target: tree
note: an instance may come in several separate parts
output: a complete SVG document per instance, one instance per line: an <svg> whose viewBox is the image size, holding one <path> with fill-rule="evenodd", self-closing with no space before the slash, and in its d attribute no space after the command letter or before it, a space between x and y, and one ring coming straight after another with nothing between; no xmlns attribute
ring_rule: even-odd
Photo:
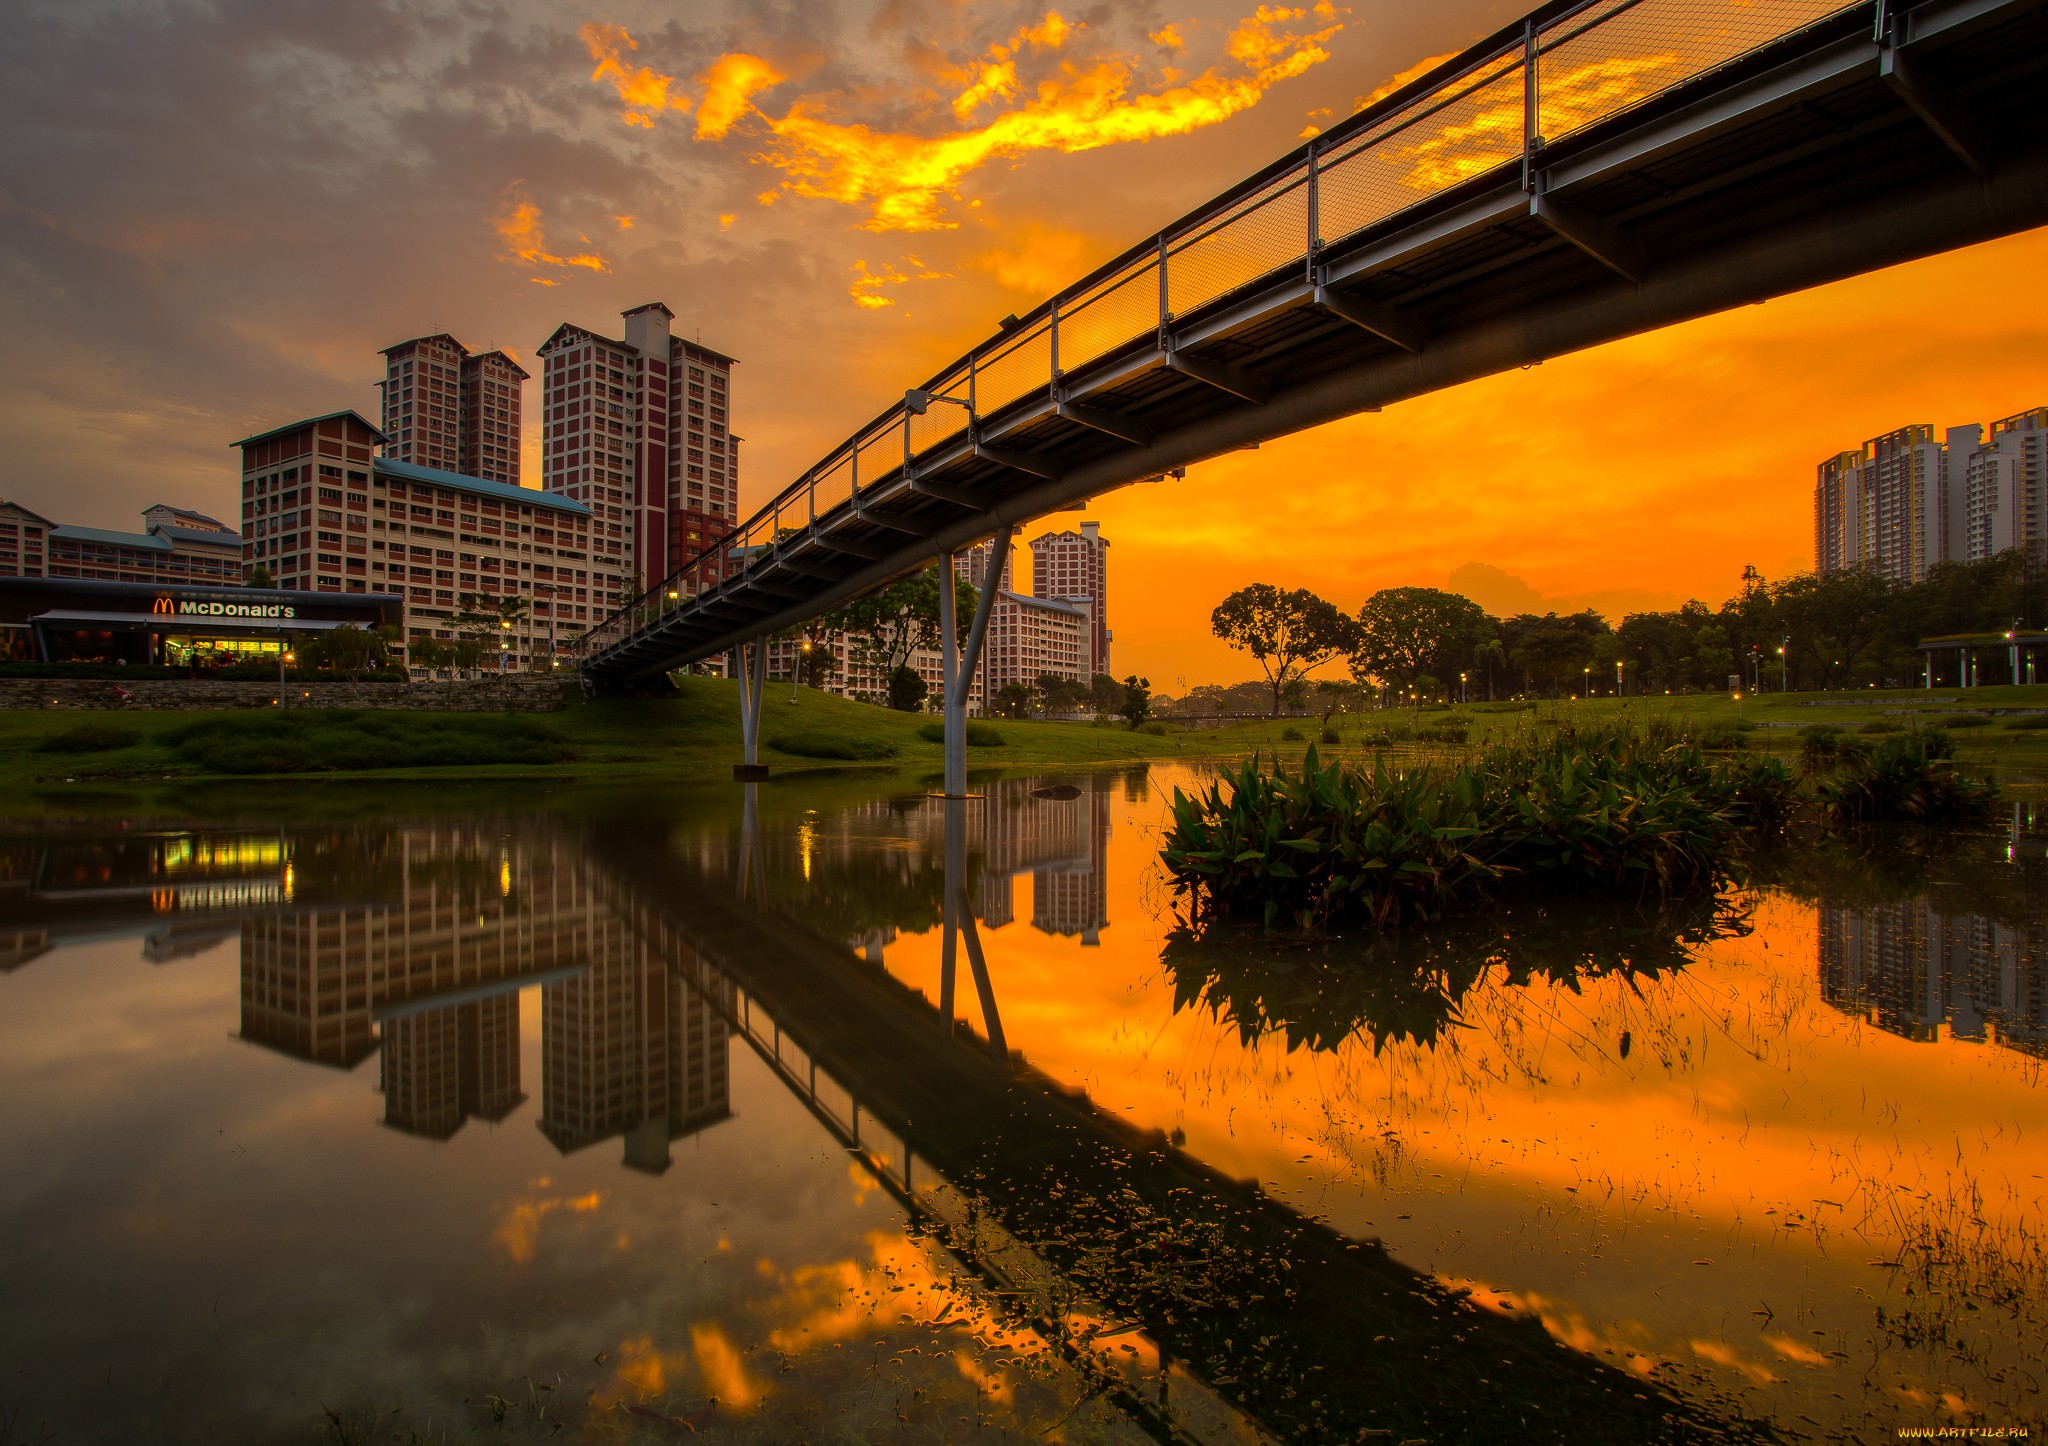
<svg viewBox="0 0 2048 1446"><path fill-rule="evenodd" d="M1265 671L1271 691L1272 716L1279 716L1284 687L1350 649L1356 627L1340 608L1305 589L1284 590L1259 582L1229 595L1212 613L1212 631L1233 648L1250 653Z"/></svg>
<svg viewBox="0 0 2048 1446"><path fill-rule="evenodd" d="M266 563L258 562L251 570L245 582L246 587L254 589L272 589L275 584Z"/></svg>
<svg viewBox="0 0 2048 1446"><path fill-rule="evenodd" d="M1150 689L1149 680L1130 674L1122 684L1123 696L1119 710L1129 727L1134 730L1147 721L1150 715Z"/></svg>
<svg viewBox="0 0 2048 1446"><path fill-rule="evenodd" d="M299 667L333 672L356 680L370 667L381 666L384 656L384 640L374 633L353 624L345 624L312 634L296 650Z"/></svg>
<svg viewBox="0 0 2048 1446"><path fill-rule="evenodd" d="M921 675L912 667L898 666L889 674L888 705L893 710L907 712L920 712L930 689Z"/></svg>
<svg viewBox="0 0 2048 1446"><path fill-rule="evenodd" d="M1327 725L1335 714L1341 711L1348 711L1362 703L1364 686L1354 681L1330 679L1317 681L1314 689L1323 724Z"/></svg>
<svg viewBox="0 0 2048 1446"><path fill-rule="evenodd" d="M1041 706L1047 713L1068 713L1082 710L1089 701L1091 694L1087 684L1051 673L1041 673L1036 680L1036 687L1041 699Z"/></svg>
<svg viewBox="0 0 2048 1446"><path fill-rule="evenodd" d="M1901 598L1899 592L1879 574L1861 569L1847 569L1822 575L1808 574L1787 579L1774 588L1775 619L1784 636L1791 638L1791 656L1810 665L1824 688L1844 686L1865 657L1875 651L1893 626L1893 613ZM1969 584L1955 575L1965 569L1942 568L1950 577L1931 577L1916 589L1928 601L1927 593L1960 591ZM1979 619L1964 608L1928 628L1930 635L1943 631L1967 631ZM1963 627L1944 629L1939 624L1959 618L1968 620Z"/></svg>
<svg viewBox="0 0 2048 1446"><path fill-rule="evenodd" d="M411 641L407 648L409 664L431 671L450 666L454 663L454 651L448 644L429 636L424 636Z"/></svg>
<svg viewBox="0 0 2048 1446"><path fill-rule="evenodd" d="M1351 661L1354 677L1407 685L1423 674L1449 679L1472 666L1480 648L1495 638L1495 624L1478 604L1458 594L1425 587L1403 587L1379 590L1361 607Z"/></svg>
<svg viewBox="0 0 2048 1446"><path fill-rule="evenodd" d="M1525 685L1532 691L1546 685L1553 696L1582 685L1596 661L1594 639L1610 630L1602 616L1588 609L1577 614L1518 615L1501 623L1501 634L1512 664L1523 673Z"/></svg>
<svg viewBox="0 0 2048 1446"><path fill-rule="evenodd" d="M936 565L899 579L820 620L821 628L845 632L864 665L888 677L908 666L912 654L921 649L935 649L941 645L939 569ZM956 574L954 578L957 639L964 641L971 624L978 593L974 586Z"/></svg>
<svg viewBox="0 0 2048 1446"><path fill-rule="evenodd" d="M1110 675L1097 673L1090 680L1090 705L1099 717L1116 713L1120 710L1122 699L1122 686Z"/></svg>
<svg viewBox="0 0 2048 1446"><path fill-rule="evenodd" d="M451 621L461 640L457 651L472 643L475 647L466 654L465 668L473 672L485 653L507 649L510 631L526 619L530 605L529 599L512 595L498 596L482 592L462 592L457 595L457 611Z"/></svg>
<svg viewBox="0 0 2048 1446"><path fill-rule="evenodd" d="M1031 715L1035 691L1031 685L1016 681L1005 683L998 691L992 705L999 716L1015 719L1027 718Z"/></svg>
<svg viewBox="0 0 2048 1446"><path fill-rule="evenodd" d="M1722 687L1727 677L1736 671L1736 656L1729 644L1726 630L1717 623L1708 623L1695 633L1693 666L1708 688Z"/></svg>

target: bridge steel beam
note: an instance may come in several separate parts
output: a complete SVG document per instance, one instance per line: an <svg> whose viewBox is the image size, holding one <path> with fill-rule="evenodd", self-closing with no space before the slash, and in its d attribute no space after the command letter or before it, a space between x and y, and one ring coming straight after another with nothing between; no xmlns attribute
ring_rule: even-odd
<svg viewBox="0 0 2048 1446"><path fill-rule="evenodd" d="M868 563L809 598L747 625L748 632L778 631L863 595L947 552L1138 480L1367 411L1637 334L2048 224L2048 150L2005 157L1989 181L1959 168L1955 177L1923 185L1910 199L1894 193L1833 209L1825 216L1700 256L1664 260L1636 286L1622 280L1545 299L1507 319L1432 335L1422 354L1382 355L1271 394L1263 406L1219 407L1198 421L1160 433L1150 446L1133 447L993 500L985 511L935 527L928 538ZM727 643L692 648L694 657L717 653Z"/></svg>
<svg viewBox="0 0 2048 1446"><path fill-rule="evenodd" d="M1535 146L1525 164L1337 244L1311 244L1308 273L1276 274L1184 317L1169 314L1162 285L1159 332L1062 371L1055 356L1049 380L872 483L792 538L770 544L746 569L808 594L782 602L771 592L718 588L687 619L654 620L585 660L586 679L626 686L841 605L977 540L1130 484L1304 429L1646 331L2048 224L2048 135L1977 117L1974 97L1998 86L2009 117L2016 80L1978 72L1967 84L1948 81L1943 48L2036 11L2019 0L1922 0L1879 36L1839 15L1806 50L1575 141ZM1802 209L1797 192L1775 196L1760 178L1804 153L1801 146L1758 151L1752 139L1781 117L1823 107L1847 93L1849 119L1803 144L1857 144L1855 185ZM1658 206L1709 204L1731 184L1729 221L1696 247L1682 230L1658 229ZM1918 162L1894 176L1867 142L1882 130L1915 155L1912 129L1957 155L1953 169ZM1747 145L1746 160L1661 191L1653 173L1727 143ZM1333 332L1304 332L1300 319L1318 313L1347 322L1354 348L1332 351ZM1638 177L1657 198L1614 205L1611 182ZM1493 309L1459 309L1458 286L1492 285ZM1432 257L1464 246L1471 264L1432 280ZM1524 290L1500 286L1525 257L1547 281ZM1292 373L1287 349L1304 338L1321 353ZM824 579L805 556L845 560L844 576ZM1519 249L1467 244L1503 232ZM1873 91L1892 96L1891 113L1869 108ZM1996 130L2001 147L1993 165L1982 138Z"/></svg>

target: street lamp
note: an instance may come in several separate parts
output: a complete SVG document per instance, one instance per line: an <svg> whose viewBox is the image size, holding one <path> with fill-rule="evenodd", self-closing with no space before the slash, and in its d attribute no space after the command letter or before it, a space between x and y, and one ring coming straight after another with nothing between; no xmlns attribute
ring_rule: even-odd
<svg viewBox="0 0 2048 1446"><path fill-rule="evenodd" d="M806 636L801 642L799 655L793 659L791 703L796 703L798 695L798 686L804 662L812 649L812 640Z"/></svg>
<svg viewBox="0 0 2048 1446"><path fill-rule="evenodd" d="M1623 681L1624 660L1618 658L1615 663L1616 681L1616 697L1622 696L1624 692Z"/></svg>
<svg viewBox="0 0 2048 1446"><path fill-rule="evenodd" d="M1788 634L1783 639L1777 650L1781 661L1781 693L1789 692L1789 662L1788 651L1790 639Z"/></svg>
<svg viewBox="0 0 2048 1446"><path fill-rule="evenodd" d="M1583 678L1582 695L1585 699L1590 699L1590 664L1582 669Z"/></svg>
<svg viewBox="0 0 2048 1446"><path fill-rule="evenodd" d="M1460 675L1461 693L1460 701L1462 706L1468 701L1467 692L1467 673L1461 671Z"/></svg>
<svg viewBox="0 0 2048 1446"><path fill-rule="evenodd" d="M501 677L508 671L509 652L511 641L509 635L512 625L510 619L501 619Z"/></svg>

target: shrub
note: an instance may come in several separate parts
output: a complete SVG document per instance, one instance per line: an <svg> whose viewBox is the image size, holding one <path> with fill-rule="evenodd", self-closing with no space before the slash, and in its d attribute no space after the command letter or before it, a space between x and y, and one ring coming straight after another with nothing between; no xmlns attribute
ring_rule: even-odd
<svg viewBox="0 0 2048 1446"><path fill-rule="evenodd" d="M2048 729L2048 715L2032 715L2007 719L2002 726L2010 730L2031 730Z"/></svg>
<svg viewBox="0 0 2048 1446"><path fill-rule="evenodd" d="M79 754L112 751L133 746L141 741L141 735L134 730L108 725L87 724L45 736L35 747L39 752Z"/></svg>
<svg viewBox="0 0 2048 1446"><path fill-rule="evenodd" d="M426 715L392 711L310 709L244 713L232 718L206 718L161 736L176 757L209 772L224 774L265 774L487 764L548 764L574 758L565 740L549 728L529 718L501 715Z"/></svg>
<svg viewBox="0 0 2048 1446"><path fill-rule="evenodd" d="M1322 745L1335 745L1341 743L1341 735L1335 727L1326 724L1319 731L1318 740Z"/></svg>
<svg viewBox="0 0 2048 1446"><path fill-rule="evenodd" d="M1901 725L1889 719L1873 719L1861 725L1857 732L1868 735L1892 734L1901 731Z"/></svg>
<svg viewBox="0 0 2048 1446"><path fill-rule="evenodd" d="M1958 714L1945 717L1940 722L1939 726L1945 729L1965 729L1986 727L1991 726L1993 720L1988 716L1980 714Z"/></svg>
<svg viewBox="0 0 2048 1446"><path fill-rule="evenodd" d="M1419 741L1458 745L1465 744L1470 732L1464 723L1445 722L1416 729L1413 736Z"/></svg>
<svg viewBox="0 0 2048 1446"><path fill-rule="evenodd" d="M1003 734L992 725L982 722L970 721L965 724L965 739L968 747L991 747L1002 746ZM918 736L925 741L943 745L946 738L943 721L935 721L921 725L917 731Z"/></svg>
<svg viewBox="0 0 2048 1446"><path fill-rule="evenodd" d="M1815 794L1832 819L1838 823L1888 821L1946 822L1979 818L1987 814L1999 791L1993 781L1967 779L1955 768L1953 739L1941 728L1917 728L1886 739L1866 754L1845 758L1839 770L1819 783Z"/></svg>
<svg viewBox="0 0 2048 1446"><path fill-rule="evenodd" d="M896 744L882 739L851 737L806 732L767 739L767 746L788 755L813 759L851 761L876 761L895 757L899 750ZM939 736L943 741L942 724Z"/></svg>
<svg viewBox="0 0 2048 1446"><path fill-rule="evenodd" d="M1163 737L1168 735L1170 731L1166 723L1158 720L1153 720L1138 725L1134 731L1147 735Z"/></svg>
<svg viewBox="0 0 2048 1446"><path fill-rule="evenodd" d="M1831 724L1815 724L1800 729L1801 747L1800 755L1802 771L1810 775L1822 772L1834 766L1843 758L1867 752L1867 745L1845 735L1841 727Z"/></svg>
<svg viewBox="0 0 2048 1446"><path fill-rule="evenodd" d="M1304 736L1297 727L1289 726L1282 731L1280 737L1282 742L1300 742L1305 741Z"/></svg>

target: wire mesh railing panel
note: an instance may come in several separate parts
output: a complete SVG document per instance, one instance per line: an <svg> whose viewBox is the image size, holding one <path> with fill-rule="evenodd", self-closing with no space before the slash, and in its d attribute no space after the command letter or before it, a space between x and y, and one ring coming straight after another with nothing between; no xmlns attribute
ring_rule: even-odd
<svg viewBox="0 0 2048 1446"><path fill-rule="evenodd" d="M816 474L814 479L818 510L821 515L841 503L850 500L853 490L853 473L851 452L842 452L836 461Z"/></svg>
<svg viewBox="0 0 2048 1446"><path fill-rule="evenodd" d="M890 426L864 436L859 443L859 464L863 492L885 475L899 469L903 462L903 442L900 427Z"/></svg>
<svg viewBox="0 0 2048 1446"><path fill-rule="evenodd" d="M1046 388L1050 384L1051 364L1051 332L1048 326L1040 328L996 356L977 363L977 395L979 412L985 416L1022 397Z"/></svg>
<svg viewBox="0 0 2048 1446"><path fill-rule="evenodd" d="M935 400L924 415L908 415L912 455L919 455L965 431L969 421L969 378L964 368L949 376L934 392L934 397L952 398L962 405Z"/></svg>
<svg viewBox="0 0 2048 1446"><path fill-rule="evenodd" d="M1610 0L1561 22L1540 38L1538 68L1538 135L1551 142L1638 105L1677 85L1846 9L1869 8L1866 0L1655 0Z"/></svg>
<svg viewBox="0 0 2048 1446"><path fill-rule="evenodd" d="M1305 167L1277 183L1218 226L1206 228L1184 244L1171 248L1168 259L1169 308L1176 315L1185 314L1291 262L1305 262L1308 239L1309 194Z"/></svg>
<svg viewBox="0 0 2048 1446"><path fill-rule="evenodd" d="M1159 315L1159 290L1157 262L1147 262L1119 276L1076 303L1071 310L1063 309L1059 323L1059 360L1062 371L1072 371L1141 336L1157 334Z"/></svg>
<svg viewBox="0 0 2048 1446"><path fill-rule="evenodd" d="M1439 193L1519 159L1524 151L1524 69L1520 53L1510 53L1488 64L1447 94L1418 107L1413 119L1377 136L1370 144L1336 154L1319 172L1319 228L1325 241L1337 241Z"/></svg>

